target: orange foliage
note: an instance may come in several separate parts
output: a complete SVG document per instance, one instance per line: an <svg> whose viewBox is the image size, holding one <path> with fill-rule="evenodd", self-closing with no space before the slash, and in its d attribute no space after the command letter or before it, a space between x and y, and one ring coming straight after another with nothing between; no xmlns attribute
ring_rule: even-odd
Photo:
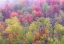
<svg viewBox="0 0 64 44"><path fill-rule="evenodd" d="M14 35L10 33L8 36L8 37L10 40L13 36Z"/></svg>
<svg viewBox="0 0 64 44"><path fill-rule="evenodd" d="M1 21L0 23L0 28L4 28L3 24L2 23Z"/></svg>
<svg viewBox="0 0 64 44"><path fill-rule="evenodd" d="M40 33L39 32L35 32L34 37L34 42L32 43L36 43L38 40L40 36Z"/></svg>
<svg viewBox="0 0 64 44"><path fill-rule="evenodd" d="M17 36L19 35L15 34L10 33L8 36L9 39L13 38L17 39L19 37Z"/></svg>

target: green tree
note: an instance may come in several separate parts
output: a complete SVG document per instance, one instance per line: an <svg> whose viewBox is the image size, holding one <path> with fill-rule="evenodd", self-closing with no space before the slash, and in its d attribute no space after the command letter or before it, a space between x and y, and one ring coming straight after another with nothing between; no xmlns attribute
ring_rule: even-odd
<svg viewBox="0 0 64 44"><path fill-rule="evenodd" d="M54 43L55 44L61 44L59 40L55 40Z"/></svg>
<svg viewBox="0 0 64 44"><path fill-rule="evenodd" d="M48 10L48 4L46 2L42 7L43 12L44 11Z"/></svg>
<svg viewBox="0 0 64 44"><path fill-rule="evenodd" d="M35 22L35 21L31 23L29 27L29 31L35 32L33 31L38 31L39 25L41 23L37 22Z"/></svg>
<svg viewBox="0 0 64 44"><path fill-rule="evenodd" d="M61 44L64 44L64 36L62 36L61 40Z"/></svg>
<svg viewBox="0 0 64 44"><path fill-rule="evenodd" d="M16 17L14 17L10 19L6 19L5 24L6 22L7 26L5 30L8 30L6 31L8 32L4 31L7 32L5 33L10 32L12 37L9 41L10 42L14 43L18 43L19 40L19 43L22 43L22 40L25 36L25 32L23 27L20 23Z"/></svg>
<svg viewBox="0 0 64 44"><path fill-rule="evenodd" d="M49 18L45 18L44 23L44 27L49 30L53 29L51 28L51 24L49 23L51 23Z"/></svg>
<svg viewBox="0 0 64 44"><path fill-rule="evenodd" d="M54 30L56 30L58 32L59 38L60 40L64 34L64 29L62 25L57 23L55 23Z"/></svg>
<svg viewBox="0 0 64 44"><path fill-rule="evenodd" d="M52 38L48 38L48 44L54 44L54 39Z"/></svg>
<svg viewBox="0 0 64 44"><path fill-rule="evenodd" d="M0 21L4 20L3 19L3 16L1 12L0 14Z"/></svg>
<svg viewBox="0 0 64 44"><path fill-rule="evenodd" d="M34 42L34 37L33 33L29 31L26 35L27 41L28 44L32 44L33 40Z"/></svg>

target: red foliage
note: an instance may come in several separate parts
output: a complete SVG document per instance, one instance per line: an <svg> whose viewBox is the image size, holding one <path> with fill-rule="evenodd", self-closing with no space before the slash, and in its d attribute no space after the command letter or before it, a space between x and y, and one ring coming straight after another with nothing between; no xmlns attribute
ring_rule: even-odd
<svg viewBox="0 0 64 44"><path fill-rule="evenodd" d="M34 14L34 18L39 17L44 17L44 14L40 11L37 12L37 10Z"/></svg>
<svg viewBox="0 0 64 44"><path fill-rule="evenodd" d="M19 19L20 22L23 23L24 23L25 19L22 15L21 15Z"/></svg>
<svg viewBox="0 0 64 44"><path fill-rule="evenodd" d="M33 19L32 20L32 15L28 13L25 18L25 19L29 24L32 23Z"/></svg>
<svg viewBox="0 0 64 44"><path fill-rule="evenodd" d="M37 16L43 16L43 13L41 11L41 7L39 6L35 6L33 9L33 11L37 11L34 13L35 18Z"/></svg>
<svg viewBox="0 0 64 44"><path fill-rule="evenodd" d="M17 16L18 16L17 12L13 12L10 14L10 18Z"/></svg>
<svg viewBox="0 0 64 44"><path fill-rule="evenodd" d="M0 21L0 28L4 28L3 24L4 23Z"/></svg>
<svg viewBox="0 0 64 44"><path fill-rule="evenodd" d="M25 16L27 17L23 17L22 14L19 19L20 22L23 23L24 23L25 19L29 24L31 24L33 20L32 19L31 13L30 15L29 13Z"/></svg>
<svg viewBox="0 0 64 44"><path fill-rule="evenodd" d="M40 36L40 33L38 32L37 31L34 35L34 39L33 43L36 43L38 40Z"/></svg>
<svg viewBox="0 0 64 44"><path fill-rule="evenodd" d="M40 36L44 35L45 33L46 35L46 31L43 27L41 30Z"/></svg>
<svg viewBox="0 0 64 44"><path fill-rule="evenodd" d="M34 10L37 11L41 11L41 7L37 6L36 5L33 9L34 12Z"/></svg>

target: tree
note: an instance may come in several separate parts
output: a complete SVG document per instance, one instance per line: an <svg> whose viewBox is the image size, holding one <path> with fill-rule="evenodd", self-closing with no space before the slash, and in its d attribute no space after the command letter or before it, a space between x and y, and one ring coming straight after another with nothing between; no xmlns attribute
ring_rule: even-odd
<svg viewBox="0 0 64 44"><path fill-rule="evenodd" d="M42 11L46 12L48 9L49 6L46 2L42 7Z"/></svg>
<svg viewBox="0 0 64 44"><path fill-rule="evenodd" d="M63 37L64 32L63 31L64 29L62 25L57 23L55 23L54 28L54 30L56 30L58 34L58 39L61 39L62 35Z"/></svg>
<svg viewBox="0 0 64 44"><path fill-rule="evenodd" d="M41 7L40 6L36 6L33 8L33 12L34 10L37 11L41 11Z"/></svg>
<svg viewBox="0 0 64 44"><path fill-rule="evenodd" d="M64 36L62 36L61 41L62 44L64 43L63 40L64 42Z"/></svg>
<svg viewBox="0 0 64 44"><path fill-rule="evenodd" d="M39 26L39 22L32 22L29 27L29 31L34 32L34 31L38 31Z"/></svg>
<svg viewBox="0 0 64 44"><path fill-rule="evenodd" d="M57 22L61 24L62 23L62 19L61 15L59 16L58 17L56 13L55 15L54 22Z"/></svg>
<svg viewBox="0 0 64 44"><path fill-rule="evenodd" d="M59 15L60 10L58 5L54 5L53 7L52 5L52 13L53 15L57 13L58 15L56 16L60 16Z"/></svg>
<svg viewBox="0 0 64 44"><path fill-rule="evenodd" d="M8 26L8 25L12 25L16 23L16 24L20 24L20 22L19 22L17 17L12 17L10 20L9 18L5 20L5 24Z"/></svg>
<svg viewBox="0 0 64 44"><path fill-rule="evenodd" d="M13 9L16 13L17 11L22 9L22 5L20 4L16 4L13 8Z"/></svg>
<svg viewBox="0 0 64 44"><path fill-rule="evenodd" d="M51 30L50 18L49 20L49 18L45 18L44 23L45 30L46 29Z"/></svg>
<svg viewBox="0 0 64 44"><path fill-rule="evenodd" d="M40 23L41 28L44 27L44 22L45 18L43 17L44 18L40 17L42 18L38 18L37 22L41 22Z"/></svg>
<svg viewBox="0 0 64 44"><path fill-rule="evenodd" d="M31 24L33 20L32 15L28 13L25 18L26 21L30 24Z"/></svg>
<svg viewBox="0 0 64 44"><path fill-rule="evenodd" d="M52 38L48 38L48 44L54 44L54 39Z"/></svg>
<svg viewBox="0 0 64 44"><path fill-rule="evenodd" d="M3 19L3 16L1 12L0 13L0 21L4 20Z"/></svg>
<svg viewBox="0 0 64 44"><path fill-rule="evenodd" d="M64 23L64 13L61 9L60 11L60 14L62 22L60 23L63 25L64 25L63 21Z"/></svg>
<svg viewBox="0 0 64 44"><path fill-rule="evenodd" d="M15 17L19 16L18 15L16 12L12 12L10 15L10 18Z"/></svg>
<svg viewBox="0 0 64 44"><path fill-rule="evenodd" d="M31 44L34 40L34 36L32 32L30 31L26 34L27 42L29 44Z"/></svg>
<svg viewBox="0 0 64 44"><path fill-rule="evenodd" d="M38 18L43 17L44 17L44 14L40 11L35 11L34 14L34 18L35 20L38 16Z"/></svg>

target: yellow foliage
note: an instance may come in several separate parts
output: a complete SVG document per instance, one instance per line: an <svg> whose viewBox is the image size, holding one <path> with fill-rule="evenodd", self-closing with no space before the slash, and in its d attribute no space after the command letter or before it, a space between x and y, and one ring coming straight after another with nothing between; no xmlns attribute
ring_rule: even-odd
<svg viewBox="0 0 64 44"><path fill-rule="evenodd" d="M8 26L5 30L6 33L10 33L12 29L9 27Z"/></svg>
<svg viewBox="0 0 64 44"><path fill-rule="evenodd" d="M44 35L40 36L40 38L44 40L47 36L45 33Z"/></svg>
<svg viewBox="0 0 64 44"><path fill-rule="evenodd" d="M2 36L0 36L0 40L2 40Z"/></svg>

